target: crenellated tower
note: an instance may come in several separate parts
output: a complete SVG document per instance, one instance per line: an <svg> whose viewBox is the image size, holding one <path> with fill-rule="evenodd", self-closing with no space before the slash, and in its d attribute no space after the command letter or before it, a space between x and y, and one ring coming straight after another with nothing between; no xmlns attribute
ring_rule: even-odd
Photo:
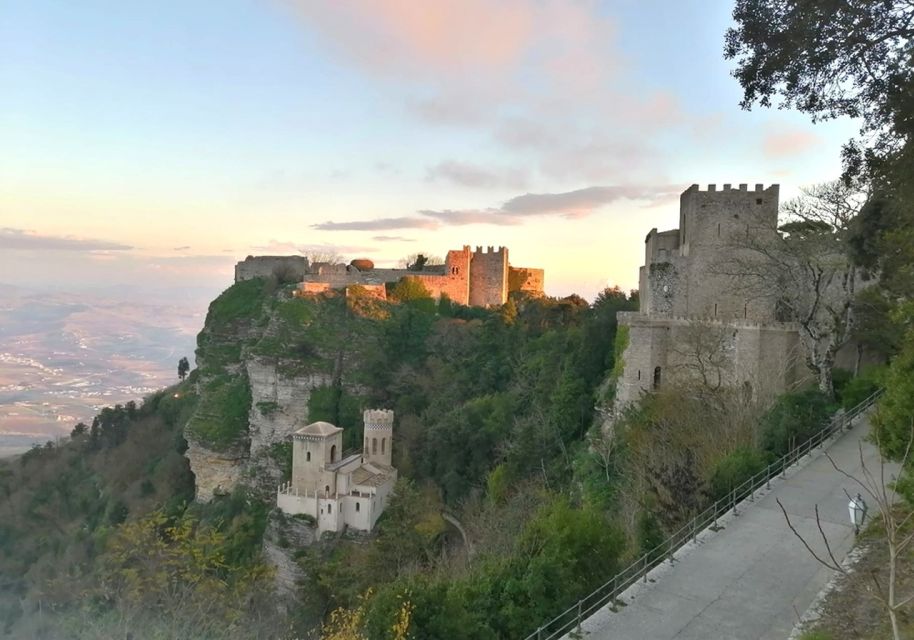
<svg viewBox="0 0 914 640"><path fill-rule="evenodd" d="M489 245L484 253L482 246L477 246L471 257L469 304L473 306L500 306L507 300L508 288L508 248L500 246L496 249Z"/></svg>
<svg viewBox="0 0 914 640"><path fill-rule="evenodd" d="M392 466L391 459L394 414L393 410L375 409L370 409L363 412L364 429L363 450L363 456L366 462L370 463L374 462L387 467Z"/></svg>

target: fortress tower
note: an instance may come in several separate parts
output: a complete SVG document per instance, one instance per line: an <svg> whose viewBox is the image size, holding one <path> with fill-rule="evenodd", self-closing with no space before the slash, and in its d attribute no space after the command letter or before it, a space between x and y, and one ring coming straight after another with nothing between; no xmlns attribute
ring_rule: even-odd
<svg viewBox="0 0 914 640"><path fill-rule="evenodd" d="M377 409L375 410L364 410L363 415L364 426L363 457L367 463L377 463L386 467L391 467L391 458L394 412L390 410Z"/></svg>
<svg viewBox="0 0 914 640"><path fill-rule="evenodd" d="M335 487L334 474L326 468L339 461L342 454L342 429L326 422L316 422L296 431L293 435L293 454L292 485L303 489L308 488L324 495L330 494Z"/></svg>
<svg viewBox="0 0 914 640"><path fill-rule="evenodd" d="M470 286L469 305L474 306L500 306L507 300L508 288L508 248L500 247L496 250L490 245L484 253L481 246L477 246L471 258Z"/></svg>
<svg viewBox="0 0 914 640"><path fill-rule="evenodd" d="M619 324L628 328L628 344L623 354L624 371L617 385L617 408L636 399L641 392L655 389L672 380L684 380L714 363L712 377L719 375L723 385L740 386L758 397L771 397L793 386L802 373L798 364L801 354L797 328L793 324L777 322L773 296L762 299L749 295L746 287L741 287L740 276L722 273L723 260L742 253L748 266L758 255L746 249L746 238L764 239L765 235L777 234L779 185L755 185L751 192L745 183L734 189L726 183L720 191L712 183L705 192L693 184L680 195L680 228L661 232L652 228L645 240L645 261L639 275L640 309L638 313L619 313Z"/></svg>

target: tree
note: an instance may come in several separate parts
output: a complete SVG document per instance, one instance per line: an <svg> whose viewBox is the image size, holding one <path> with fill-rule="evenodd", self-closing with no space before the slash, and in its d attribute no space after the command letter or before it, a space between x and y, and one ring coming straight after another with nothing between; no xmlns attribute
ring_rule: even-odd
<svg viewBox="0 0 914 640"><path fill-rule="evenodd" d="M440 257L431 255L426 253L414 253L407 256L399 261L399 267L412 271L422 271L425 267L442 265L446 262Z"/></svg>
<svg viewBox="0 0 914 640"><path fill-rule="evenodd" d="M737 0L732 14L737 26L728 30L725 39L724 57L738 61L733 74L744 88L742 106L747 109L757 103L768 108L778 96L781 108L794 108L810 114L814 121L847 116L862 119L862 133L873 133L872 157L888 154L897 149L914 124L910 117L914 96L910 91L914 72L910 42L914 34L914 3L904 0ZM859 147L850 145L846 157L860 159Z"/></svg>
<svg viewBox="0 0 914 640"><path fill-rule="evenodd" d="M185 378L190 369L190 365L188 360L186 357L182 357L178 363L178 376L182 382Z"/></svg>
<svg viewBox="0 0 914 640"><path fill-rule="evenodd" d="M777 305L781 319L798 323L808 366L816 374L819 389L829 397L834 397L832 374L837 352L850 336L855 324L854 303L858 285L862 280L861 269L851 260L848 239L850 226L862 207L865 197L860 190L841 181L836 181L804 189L802 196L784 204L781 210L787 220L778 230L761 225L729 239L730 249L713 267L718 273L731 277L731 288L754 299L762 299Z"/></svg>

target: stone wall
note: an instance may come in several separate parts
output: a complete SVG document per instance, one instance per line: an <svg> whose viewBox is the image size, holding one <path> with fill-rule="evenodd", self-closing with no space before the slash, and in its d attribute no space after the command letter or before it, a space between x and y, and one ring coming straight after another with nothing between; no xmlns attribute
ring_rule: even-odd
<svg viewBox="0 0 914 640"><path fill-rule="evenodd" d="M245 260L237 263L235 267L235 283L259 277L269 277L275 273L281 273L295 281L301 281L309 272L309 265L308 260L305 256L292 255L288 256L247 256Z"/></svg>
<svg viewBox="0 0 914 640"><path fill-rule="evenodd" d="M470 264L470 282L469 303L473 306L500 306L507 300L508 284L508 250L504 247L500 247L496 250L490 245L484 253L481 247L477 247L472 256Z"/></svg>
<svg viewBox="0 0 914 640"><path fill-rule="evenodd" d="M508 282L508 288L509 292L523 292L533 296L542 296L544 292L544 270L541 269L509 267Z"/></svg>

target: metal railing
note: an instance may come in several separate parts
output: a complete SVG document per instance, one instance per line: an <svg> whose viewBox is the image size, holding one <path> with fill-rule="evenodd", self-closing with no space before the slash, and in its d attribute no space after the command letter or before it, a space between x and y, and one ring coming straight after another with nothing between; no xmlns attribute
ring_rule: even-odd
<svg viewBox="0 0 914 640"><path fill-rule="evenodd" d="M654 549L645 553L610 580L526 637L525 640L554 640L574 630L580 633L582 622L609 603L614 611L617 605L624 605L617 599L630 587L642 579L646 584L648 572L668 560L672 563L676 552L688 542L696 540L699 534L709 527L717 528L718 519L730 512L737 516L744 501L754 502L756 492L763 487L770 488L770 481L777 476L785 477L787 469L795 464L814 449L822 446L829 438L851 426L853 420L871 407L882 392L880 388L850 410L833 417L823 429L752 477L735 487L725 496L694 517Z"/></svg>

